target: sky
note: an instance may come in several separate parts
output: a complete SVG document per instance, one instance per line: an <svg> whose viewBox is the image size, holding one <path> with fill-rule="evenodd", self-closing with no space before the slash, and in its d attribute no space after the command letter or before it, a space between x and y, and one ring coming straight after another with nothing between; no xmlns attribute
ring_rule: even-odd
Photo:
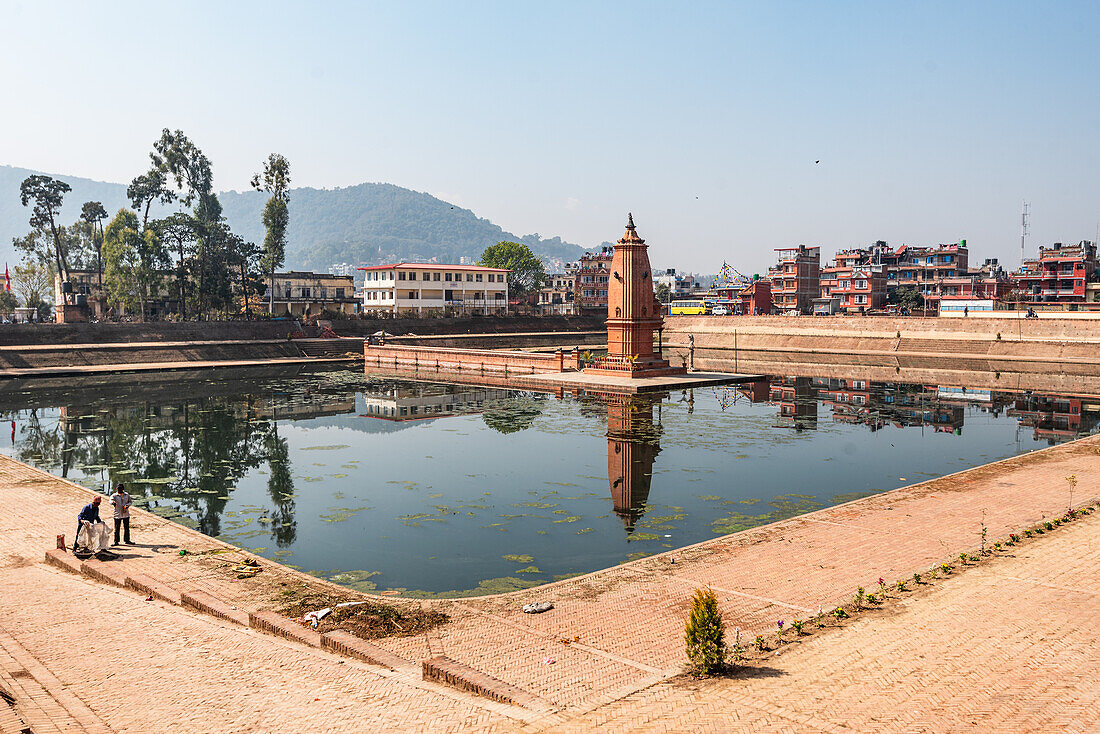
<svg viewBox="0 0 1100 734"><path fill-rule="evenodd" d="M821 245L824 254L882 239L899 246L969 241L972 263L993 256L1014 267L1020 260L1020 214L1023 201L1031 202L1030 254L1039 244L1095 239L1100 220L1100 65L1100 2L689 2L246 2L68 2L0 0L0 163L124 184L145 169L152 144L164 127L182 130L212 159L217 190L243 189L271 151L290 159L294 185L331 188L367 182L389 182L455 202L517 234L540 233L590 247L620 237L630 210L657 266L715 273L724 260L746 273L761 272L775 259L774 247Z"/></svg>

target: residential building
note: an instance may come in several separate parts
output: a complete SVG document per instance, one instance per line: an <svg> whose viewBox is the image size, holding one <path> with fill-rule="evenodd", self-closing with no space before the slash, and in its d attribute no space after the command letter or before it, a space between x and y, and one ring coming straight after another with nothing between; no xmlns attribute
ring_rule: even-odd
<svg viewBox="0 0 1100 734"><path fill-rule="evenodd" d="M613 248L605 246L597 253L585 253L576 264L571 264L566 267L567 272L573 272L575 278L574 291L577 311L593 310L606 311L608 302L608 283L610 275L610 267L613 255Z"/></svg>
<svg viewBox="0 0 1100 734"><path fill-rule="evenodd" d="M101 276L97 270L77 270L73 269L68 271L73 303L88 306L88 315L97 320L107 318L116 310L108 307L105 288L101 284ZM153 283L149 284L150 295L145 304L145 317L150 320L159 320L170 314L179 313L179 301L175 294L176 272L171 270L156 271ZM59 275L54 276L54 304L65 304L64 285Z"/></svg>
<svg viewBox="0 0 1100 734"><path fill-rule="evenodd" d="M655 271L653 279L655 289L663 284L669 288L670 300L690 297L696 285L696 281L693 275L679 272L673 268Z"/></svg>
<svg viewBox="0 0 1100 734"><path fill-rule="evenodd" d="M574 273L562 273L548 274L544 283L538 294L536 305L539 312L544 315L570 315L576 312L575 293L574 289L576 283Z"/></svg>
<svg viewBox="0 0 1100 734"><path fill-rule="evenodd" d="M348 316L358 313L358 304L352 275L337 275L307 271L274 272L273 313L277 315L302 316L317 316L327 311ZM260 300L265 307L270 301L266 293Z"/></svg>
<svg viewBox="0 0 1100 734"><path fill-rule="evenodd" d="M838 254L837 263L822 269L820 281L820 300L825 299L837 299L839 311L849 313L862 313L869 310L883 308L887 298L886 274L882 265L840 265L847 261ZM815 303L815 314L818 310L816 306L821 304Z"/></svg>
<svg viewBox="0 0 1100 734"><path fill-rule="evenodd" d="M346 262L342 263L330 264L329 273L335 275L354 276L357 269L355 265Z"/></svg>
<svg viewBox="0 0 1100 734"><path fill-rule="evenodd" d="M1040 247L1038 259L1026 260L1020 270L1010 275L1011 281L1016 287L1022 301L1030 303L1086 303L1089 284L1099 281L1096 245L1089 241L1082 241L1075 245L1056 243L1049 247Z"/></svg>
<svg viewBox="0 0 1100 734"><path fill-rule="evenodd" d="M355 296L352 277L302 271L274 273L274 315L317 316L326 311L344 315L354 315L357 311L358 302ZM86 303L93 318L106 318L119 311L108 307L99 274L93 270L69 270L72 292L78 305ZM156 281L150 289L151 294L144 306L145 319L158 320L181 312L176 286L177 274L176 270L163 270L156 273ZM269 302L268 294L257 297L254 308L266 312ZM55 303L62 303L62 283L59 277L55 277ZM133 316L141 314L135 309Z"/></svg>
<svg viewBox="0 0 1100 734"><path fill-rule="evenodd" d="M778 248L779 258L777 264L768 270L768 277L771 281L771 291L774 307L785 313L795 311L805 314L811 313L813 299L819 296L820 288L820 248L800 245L794 248Z"/></svg>
<svg viewBox="0 0 1100 734"><path fill-rule="evenodd" d="M454 312L459 313L503 314L508 312L508 270L470 265L423 263L397 263L385 265L358 268L366 274L362 292L362 309L368 312L389 312L397 314Z"/></svg>

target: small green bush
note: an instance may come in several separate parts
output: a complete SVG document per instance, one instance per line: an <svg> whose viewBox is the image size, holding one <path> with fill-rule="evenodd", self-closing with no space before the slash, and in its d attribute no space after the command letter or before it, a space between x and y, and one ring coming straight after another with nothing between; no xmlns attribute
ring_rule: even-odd
<svg viewBox="0 0 1100 734"><path fill-rule="evenodd" d="M697 671L704 674L712 674L722 669L726 659L725 628L714 592L708 588L696 590L692 600L692 607L685 631L686 652L687 656Z"/></svg>

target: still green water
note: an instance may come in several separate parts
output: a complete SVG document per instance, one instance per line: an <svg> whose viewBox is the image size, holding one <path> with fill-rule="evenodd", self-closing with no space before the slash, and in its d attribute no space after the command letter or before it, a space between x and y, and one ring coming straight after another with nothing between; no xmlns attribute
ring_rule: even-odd
<svg viewBox="0 0 1100 734"><path fill-rule="evenodd" d="M410 593L471 594L521 588L593 570L1000 459L1096 430L1096 408L1064 396L1017 395L831 378L771 378L752 385L676 392L645 400L554 396L474 387L368 379L358 372L330 371L281 376L245 373L229 379L183 378L163 383L35 388L0 395L0 414L12 427L3 452L98 490L125 481L139 506L238 546L359 590L402 589Z"/></svg>

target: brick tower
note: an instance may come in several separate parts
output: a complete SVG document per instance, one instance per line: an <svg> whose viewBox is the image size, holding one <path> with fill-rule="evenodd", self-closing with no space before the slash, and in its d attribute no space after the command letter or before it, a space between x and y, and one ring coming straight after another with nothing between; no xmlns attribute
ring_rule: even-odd
<svg viewBox="0 0 1100 734"><path fill-rule="evenodd" d="M684 374L686 369L672 367L654 348L654 332L663 327L659 304L656 299L645 241L637 235L631 214L628 221L625 233L614 248L609 281L607 330L608 352L607 357L597 359L595 365L584 371L596 374L610 374L628 377L647 377Z"/></svg>

